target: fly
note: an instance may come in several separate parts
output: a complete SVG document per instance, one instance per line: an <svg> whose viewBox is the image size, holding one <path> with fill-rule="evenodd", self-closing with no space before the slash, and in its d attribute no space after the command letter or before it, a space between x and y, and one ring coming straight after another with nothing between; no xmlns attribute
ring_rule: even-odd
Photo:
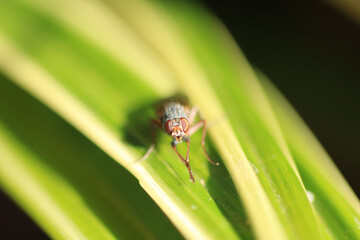
<svg viewBox="0 0 360 240"><path fill-rule="evenodd" d="M213 162L208 155L205 146L205 140L207 124L205 120L203 119L195 123L194 124L195 117L198 111L197 107L190 108L187 104L179 100L175 99L168 100L170 101L162 103L158 109L157 114L157 119L151 119L151 130L153 139L153 143L143 158L147 158L150 153L154 149L156 141L155 132L155 127L158 127L172 137L173 139L171 144L173 149L178 156L188 169L191 181L194 182L193 175L189 163L189 158L190 136L196 132L199 128L203 127L201 144L205 155L209 162L215 165L219 165L219 163ZM187 148L186 159L177 151L177 145L183 141L187 143Z"/></svg>

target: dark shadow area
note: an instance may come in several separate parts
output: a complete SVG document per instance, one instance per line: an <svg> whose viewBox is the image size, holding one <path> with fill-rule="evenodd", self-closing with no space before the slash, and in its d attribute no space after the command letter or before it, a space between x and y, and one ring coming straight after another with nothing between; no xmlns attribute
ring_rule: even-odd
<svg viewBox="0 0 360 240"><path fill-rule="evenodd" d="M150 120L156 117L154 109L157 102L153 101L154 102L149 102L143 105L133 108L129 113L126 119L128 120L124 127L120 127L119 132L124 134L124 138L123 141L128 143L134 146L145 147L149 147L152 142L151 130L150 125Z"/></svg>
<svg viewBox="0 0 360 240"><path fill-rule="evenodd" d="M137 233L139 239L157 238L170 235L177 239L181 239L180 235L158 207L140 186L137 180L119 164L109 157L92 143L63 120L25 92L0 75L0 119L14 135L38 157L40 161L75 188L77 192L92 211L102 219L115 236L120 236L128 239L134 235L126 236L128 228L133 233ZM3 217L0 221L7 221ZM144 229L151 229L150 231Z"/></svg>
<svg viewBox="0 0 360 240"><path fill-rule="evenodd" d="M45 240L50 239L24 212L14 203L10 199L7 195L0 190L0 227L1 225L0 239L32 239Z"/></svg>

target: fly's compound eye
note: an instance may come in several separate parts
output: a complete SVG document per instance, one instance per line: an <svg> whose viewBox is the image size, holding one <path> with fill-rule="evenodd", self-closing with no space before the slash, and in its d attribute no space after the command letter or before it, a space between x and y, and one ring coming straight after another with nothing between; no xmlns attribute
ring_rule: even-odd
<svg viewBox="0 0 360 240"><path fill-rule="evenodd" d="M186 132L187 131L189 127L189 123L187 119L183 118L181 118L181 123L183 131Z"/></svg>
<svg viewBox="0 0 360 240"><path fill-rule="evenodd" d="M165 125L165 129L168 134L171 134L172 132L173 126L174 128L172 121L170 120L168 120Z"/></svg>

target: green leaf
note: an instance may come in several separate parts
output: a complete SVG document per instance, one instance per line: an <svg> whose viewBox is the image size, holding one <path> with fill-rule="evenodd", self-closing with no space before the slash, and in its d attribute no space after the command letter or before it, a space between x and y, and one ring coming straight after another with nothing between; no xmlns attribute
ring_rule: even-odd
<svg viewBox="0 0 360 240"><path fill-rule="evenodd" d="M17 83L68 121L138 178L143 187L183 233L191 238L202 236L213 238L225 237L231 239L239 238L238 233L244 238L251 236L246 216L225 168L219 166L213 175L200 148L191 152L192 159L198 159L192 166L197 180L196 184L190 183L187 171L172 151L169 139L159 141L159 154L153 154L147 161L136 162L144 153L148 145L142 138L136 138L135 146L130 143L126 131L133 139L136 134L146 133L149 137L148 124L149 114L152 110L148 103L159 99L158 94L148 86L125 66L87 41L57 22L28 5L13 1L4 3L2 10L6 9L6 14L1 14L4 25L2 29L8 37L1 38L1 48L7 57L0 60L3 71ZM43 35L29 34L28 30L41 31ZM24 21L31 27L27 29L22 28ZM193 143L200 142L199 135L193 139ZM205 188L201 183L209 182ZM148 107L145 112L141 111L144 107ZM5 39L10 37L12 43Z"/></svg>
<svg viewBox="0 0 360 240"><path fill-rule="evenodd" d="M27 94L0 75L0 184L35 220L52 237L58 239L155 239L162 237L174 239L181 239L180 235L149 197L142 190L135 178L61 119Z"/></svg>
<svg viewBox="0 0 360 240"><path fill-rule="evenodd" d="M305 128L291 110L270 86L263 85L221 23L199 6L181 1L95 1L49 1L5 0L0 8L0 71L16 84L57 114L56 121L64 120L98 147L97 151L103 151L132 174L185 238L194 239L323 239L359 236L357 230L359 210L358 200L319 146L307 144L311 136L301 140L297 128ZM213 166L207 162L200 146L200 132L192 137L190 158L196 184L190 182L187 170L170 147L171 138L159 134L156 149L147 159L139 161L150 144L149 118L155 115L152 108L153 103L179 92L189 97L191 104L199 107L201 115L209 123L207 144L211 157L222 162L221 166ZM65 212L67 217L75 222L72 226L67 222L58 225L58 231L70 232L71 227L82 230L86 237L114 234L116 222L105 218L102 211L110 211L112 217L122 217L129 236L143 233L136 230L138 226L157 237L161 234L155 228L167 228L167 221L148 224L139 220L139 226L132 219L140 213L111 212L117 203L107 209L92 209L78 203L79 208L94 218L94 228L85 229L75 211L62 205L55 210ZM30 143L37 130L21 122L24 116L16 115L8 121L10 131L4 130L4 141L14 148L7 156L27 151L47 151L55 156L60 155L55 146L48 148L49 142L42 140L36 148ZM25 170L34 181L34 188L38 186L50 198L59 195L58 204L65 204L68 198L59 191L41 187L38 172L31 168L22 170L20 165L14 168L14 176ZM85 168L78 168L85 179L91 180L94 174L103 174L104 183L118 174L107 169ZM98 163L104 158L86 154L92 145L88 142L57 159L58 163L81 152L84 159L91 158ZM57 224L48 222L46 213L37 219L38 206L29 204L26 208L53 237L60 237L50 230ZM20 202L24 201L20 186L11 181L11 175L4 180L9 191L19 192L14 197ZM86 189L88 201L101 201L94 190L73 185L73 195ZM40 179L56 183L58 164L53 171ZM31 131L26 139L12 140L11 133ZM61 138L54 134L57 145L69 142L74 132ZM125 200L123 204L139 204L147 200L144 196L137 201L134 197ZM114 181L108 194L118 190ZM61 127L50 125L44 133ZM309 190L313 193L316 201L309 200ZM20 109L25 99L20 99L16 109ZM129 175L123 182L135 181ZM98 189L107 184L98 182ZM135 229L128 228L126 224L133 225ZM33 201L40 197L35 193ZM76 180L68 178L69 184ZM4 119L9 114L4 110ZM8 99L15 99L12 93ZM17 141L24 142L19 147Z"/></svg>
<svg viewBox="0 0 360 240"><path fill-rule="evenodd" d="M356 196L328 155L301 119L275 87L261 74L259 74L262 83L267 91L270 100L288 143L297 166L306 188L311 195L314 207L326 226L328 231L334 239L356 239L360 238L360 205Z"/></svg>

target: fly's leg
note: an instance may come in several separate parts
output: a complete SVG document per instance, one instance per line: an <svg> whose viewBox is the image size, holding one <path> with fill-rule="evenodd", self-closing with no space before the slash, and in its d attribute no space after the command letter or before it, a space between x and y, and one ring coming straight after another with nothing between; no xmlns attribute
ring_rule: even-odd
<svg viewBox="0 0 360 240"><path fill-rule="evenodd" d="M205 120L201 120L190 127L186 134L189 137L196 132L199 128L203 127L202 138L201 144L205 155L209 162L215 165L219 165L219 163L215 162L212 161L208 155L208 154L205 147L205 139L206 135L207 123Z"/></svg>
<svg viewBox="0 0 360 240"><path fill-rule="evenodd" d="M177 150L176 147L178 143L176 140L172 141L172 147L173 149L181 160L186 166L189 172L190 178L192 182L196 182L195 181L193 177L191 169L189 163L189 150L190 142L188 138L186 141L188 145L187 148L186 161Z"/></svg>
<svg viewBox="0 0 360 240"><path fill-rule="evenodd" d="M148 157L154 149L156 144L156 135L155 128L157 127L161 129L161 122L158 120L154 119L150 119L150 127L152 138L152 143L151 145L143 157L137 161L141 161L148 158Z"/></svg>
<svg viewBox="0 0 360 240"><path fill-rule="evenodd" d="M200 128L203 126L202 138L202 142L201 142L204 153L209 162L215 165L219 165L219 163L215 162L212 161L208 155L208 154L205 147L205 140L206 134L207 124L205 120L202 120L198 122L191 126L186 135L189 137L193 134ZM190 111L188 115L188 120L191 125L193 122L198 111L198 109L195 105Z"/></svg>

